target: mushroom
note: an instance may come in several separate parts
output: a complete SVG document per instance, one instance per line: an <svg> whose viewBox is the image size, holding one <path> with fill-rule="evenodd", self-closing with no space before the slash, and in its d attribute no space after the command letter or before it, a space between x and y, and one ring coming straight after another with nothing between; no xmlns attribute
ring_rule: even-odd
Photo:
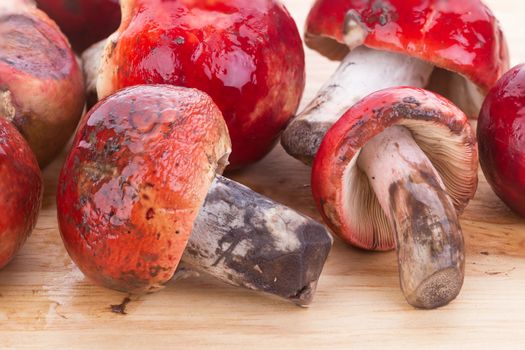
<svg viewBox="0 0 525 350"><path fill-rule="evenodd" d="M2 214L0 218L0 269L10 262L28 238L35 226L41 205L43 192L43 184L40 170L34 155L21 135L0 113L0 210Z"/></svg>
<svg viewBox="0 0 525 350"><path fill-rule="evenodd" d="M525 216L525 140L524 136L525 126L524 118L525 114L525 65L518 65L505 74L489 93L482 107L478 122L478 137L480 156L480 163L487 180L495 192L510 208L521 216Z"/></svg>
<svg viewBox="0 0 525 350"><path fill-rule="evenodd" d="M370 93L386 88L400 86L425 87L429 83L429 88L448 97L471 117L477 116L484 96L508 67L509 61L507 46L497 21L488 8L478 0L449 1L433 0L416 1L398 0L362 1L338 0L316 0L307 20L305 40L307 45L330 59L342 60L341 65L308 106L289 124L282 137L282 145L289 154L310 165L325 134L349 107Z"/></svg>
<svg viewBox="0 0 525 350"><path fill-rule="evenodd" d="M209 94L222 111L230 132L233 150L230 159L230 168L237 168L260 160L274 147L281 132L295 113L299 104L305 84L305 66L303 45L295 23L279 0L227 0L203 1L121 0L123 19L120 28L105 44L94 47L83 55L86 72L96 83L88 81L88 86L97 88L97 95L101 99L124 87L141 84L166 84L196 88ZM100 69L95 60L103 62Z"/></svg>
<svg viewBox="0 0 525 350"><path fill-rule="evenodd" d="M475 137L465 114L448 100L425 90L401 87L383 90L367 96L348 110L326 135L312 168L312 190L319 209L328 225L346 242L363 249L383 251L397 248L401 287L408 302L417 308L434 308L447 304L458 295L464 279L464 244L458 217L475 194L477 186L477 147Z"/></svg>
<svg viewBox="0 0 525 350"><path fill-rule="evenodd" d="M60 175L57 203L60 230L68 252L82 271L97 283L110 288L133 293L151 292L160 288L174 276L181 257L189 268L207 273L233 285L274 294L303 306L311 302L319 276L332 244L332 238L322 225L286 207L257 194L245 187L218 175L226 165L231 146L226 125L219 110L209 96L197 90L166 85L143 85L124 89L102 101L89 112L82 122Z"/></svg>
<svg viewBox="0 0 525 350"><path fill-rule="evenodd" d="M36 0L37 6L45 12L56 22L63 32L68 38L73 48L76 52L81 53L89 47L112 34L119 26L121 18L119 0Z"/></svg>
<svg viewBox="0 0 525 350"><path fill-rule="evenodd" d="M18 0L2 0L0 4L0 63L0 114L15 125L28 142L39 162L40 166L45 166L61 151L73 133L83 111L85 94L81 70L67 40L53 21L28 1Z"/></svg>

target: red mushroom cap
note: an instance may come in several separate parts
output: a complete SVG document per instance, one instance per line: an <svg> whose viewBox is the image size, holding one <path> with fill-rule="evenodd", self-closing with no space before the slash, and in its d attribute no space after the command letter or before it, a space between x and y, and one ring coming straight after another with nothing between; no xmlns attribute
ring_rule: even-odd
<svg viewBox="0 0 525 350"><path fill-rule="evenodd" d="M465 114L449 101L433 93L420 89L400 87L383 90L366 97L346 112L327 134L315 159L312 171L312 191L318 207L326 222L332 230L347 242L361 248L375 250L389 250L395 248L394 235L366 176L357 166L357 159L361 149L367 142L390 126L400 125L409 129L416 142L426 154L442 178L446 188L457 210L461 213L477 190L477 167L478 161L476 139Z"/></svg>
<svg viewBox="0 0 525 350"><path fill-rule="evenodd" d="M15 125L27 141L35 154L41 166L45 166L61 151L72 135L82 114L85 102L85 92L82 72L67 40L56 25L46 14L28 2L18 1L0 2L0 113Z"/></svg>
<svg viewBox="0 0 525 350"><path fill-rule="evenodd" d="M299 104L305 84L305 67L303 46L295 23L282 4L275 0L218 0L214 1L196 0L165 1L157 0L122 0L123 19L115 45L109 43L98 84L98 95L102 98L123 87L140 84L163 83L196 88L209 94L222 111L229 128L233 146L230 162L233 167L241 166L257 161L267 154L275 144L280 133L294 114Z"/></svg>
<svg viewBox="0 0 525 350"><path fill-rule="evenodd" d="M106 38L118 28L121 18L119 0L57 0L36 0L38 7L48 14L58 25L69 39L72 46L76 52L80 53L96 42Z"/></svg>
<svg viewBox="0 0 525 350"><path fill-rule="evenodd" d="M222 169L230 150L230 142L226 125L219 110L207 95L197 90L170 86L149 85L124 89L97 104L84 118L60 175L57 203L60 230L68 252L82 271L96 282L107 287L128 292L143 292L155 290L171 279L177 267L193 228L194 223L216 173Z"/></svg>
<svg viewBox="0 0 525 350"><path fill-rule="evenodd" d="M370 48L406 54L432 63L436 66L458 73L468 78L486 93L509 67L509 57L506 42L498 22L490 10L479 0L444 1L438 0L376 0L372 1L352 0L317 0L310 12L307 22L306 35L306 42L308 46L318 50L324 55L335 58L348 51L347 45L354 47L363 44ZM345 42L345 17L353 9L366 33L363 42Z"/></svg>
<svg viewBox="0 0 525 350"><path fill-rule="evenodd" d="M26 142L16 129L0 115L0 211L3 215L0 215L0 268L5 266L22 246L31 233L36 223L42 200L43 188L41 173L35 157Z"/></svg>
<svg viewBox="0 0 525 350"><path fill-rule="evenodd" d="M525 65L520 65L507 72L488 94L481 111L478 124L478 135L481 165L488 182L499 197L512 209L520 215L525 216L525 86Z"/></svg>

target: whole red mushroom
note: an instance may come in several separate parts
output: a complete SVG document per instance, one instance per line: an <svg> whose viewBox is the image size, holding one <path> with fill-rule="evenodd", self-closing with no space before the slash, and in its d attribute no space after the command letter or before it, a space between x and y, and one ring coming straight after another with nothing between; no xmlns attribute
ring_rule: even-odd
<svg viewBox="0 0 525 350"><path fill-rule="evenodd" d="M463 284L465 255L462 231L458 218L477 190L478 157L475 136L465 114L451 102L438 95L425 90L406 87L398 87L378 91L364 98L343 114L340 120L330 129L322 143L312 168L312 192L322 216L335 233L348 243L363 249L381 251L397 248L401 288L409 304L421 308L436 308L447 304L457 296Z"/></svg>
<svg viewBox="0 0 525 350"><path fill-rule="evenodd" d="M98 47L84 55L84 60L91 69L87 76L97 80L96 85L98 97L103 98L124 87L142 84L168 84L196 88L210 95L223 113L232 139L233 149L230 161L231 167L238 167L258 161L273 148L282 130L296 111L301 98L305 82L305 66L303 46L295 23L283 5L277 0L218 0L214 1L196 0L165 1L157 0L121 0L123 17L120 29L108 40L102 57ZM93 89L95 84L88 79L88 85ZM103 63L99 72L97 61Z"/></svg>
<svg viewBox="0 0 525 350"><path fill-rule="evenodd" d="M84 117L60 175L57 203L60 230L67 250L82 271L99 284L126 292L139 293L156 291L174 277L182 259L186 269L195 270L211 275L230 284L273 294L305 307L312 301L319 276L332 244L332 238L323 226L285 206L274 202L220 175L226 165L231 146L226 124L218 108L209 96L198 90L167 85L142 85L123 89L100 102Z"/></svg>
<svg viewBox="0 0 525 350"><path fill-rule="evenodd" d="M497 195L512 209L521 216L525 216L525 65L519 65L507 72L488 94L481 111L478 123L478 133L480 157L480 162L487 180Z"/></svg>

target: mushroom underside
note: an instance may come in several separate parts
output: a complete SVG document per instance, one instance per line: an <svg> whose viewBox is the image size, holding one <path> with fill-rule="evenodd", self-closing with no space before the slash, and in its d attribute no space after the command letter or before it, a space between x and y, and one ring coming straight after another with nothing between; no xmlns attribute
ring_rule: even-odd
<svg viewBox="0 0 525 350"><path fill-rule="evenodd" d="M485 93L478 88L470 79L458 73L436 66L426 87L427 89L440 94L452 101L456 105L470 118L477 119L485 96ZM306 45L331 60L343 61L350 51L348 46L330 37L319 35L306 34L305 39Z"/></svg>
<svg viewBox="0 0 525 350"><path fill-rule="evenodd" d="M473 169L474 151L472 145L467 142L461 133L457 134L453 132L445 125L429 121L403 119L394 125L404 126L410 131L415 141L434 166L441 178L458 214L461 214L477 185L477 175L468 176L464 174L477 174ZM349 239L356 246L371 250L391 250L395 248L395 234L384 211L381 207L379 202L366 174L357 165L361 150L358 150L345 169L341 188L343 189L342 202L343 213L342 218L352 235ZM359 220L352 220L352 218L359 218Z"/></svg>

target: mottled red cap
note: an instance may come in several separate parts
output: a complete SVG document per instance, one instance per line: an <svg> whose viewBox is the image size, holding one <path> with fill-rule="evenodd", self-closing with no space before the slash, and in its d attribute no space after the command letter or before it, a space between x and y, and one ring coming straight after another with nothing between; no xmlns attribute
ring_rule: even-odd
<svg viewBox="0 0 525 350"><path fill-rule="evenodd" d="M127 292L144 292L156 290L172 278L192 231L194 223L216 173L224 168L230 149L230 142L226 125L218 108L207 95L197 90L163 85L147 85L124 89L100 102L84 117L60 175L57 201L60 230L67 249L74 261L86 275L101 285Z"/></svg>
<svg viewBox="0 0 525 350"><path fill-rule="evenodd" d="M85 93L82 72L66 38L55 24L46 14L27 2L2 0L0 8L0 112L4 118L12 122L28 142L42 167L46 165L63 149L73 133L84 109Z"/></svg>
<svg viewBox="0 0 525 350"><path fill-rule="evenodd" d="M509 57L506 42L498 22L488 7L478 0L443 1L438 0L317 0L309 13L306 29L306 45L331 58L339 58L348 52L348 47L353 48L362 45L375 49L403 53L431 63L436 66L464 75L473 82L485 93L492 87L509 66Z"/></svg>
<svg viewBox="0 0 525 350"><path fill-rule="evenodd" d="M315 200L324 219L334 232L347 242L361 248L373 250L389 250L395 248L395 239L387 218L380 205L366 175L357 167L357 159L361 150L367 142L390 126L399 125L409 129L416 142L425 153L440 175L457 211L461 213L476 192L478 181L477 175L478 163L477 145L474 133L465 114L448 100L431 92L421 89L401 87L382 90L366 97L348 110L327 134L316 157L312 171L312 189Z"/></svg>

